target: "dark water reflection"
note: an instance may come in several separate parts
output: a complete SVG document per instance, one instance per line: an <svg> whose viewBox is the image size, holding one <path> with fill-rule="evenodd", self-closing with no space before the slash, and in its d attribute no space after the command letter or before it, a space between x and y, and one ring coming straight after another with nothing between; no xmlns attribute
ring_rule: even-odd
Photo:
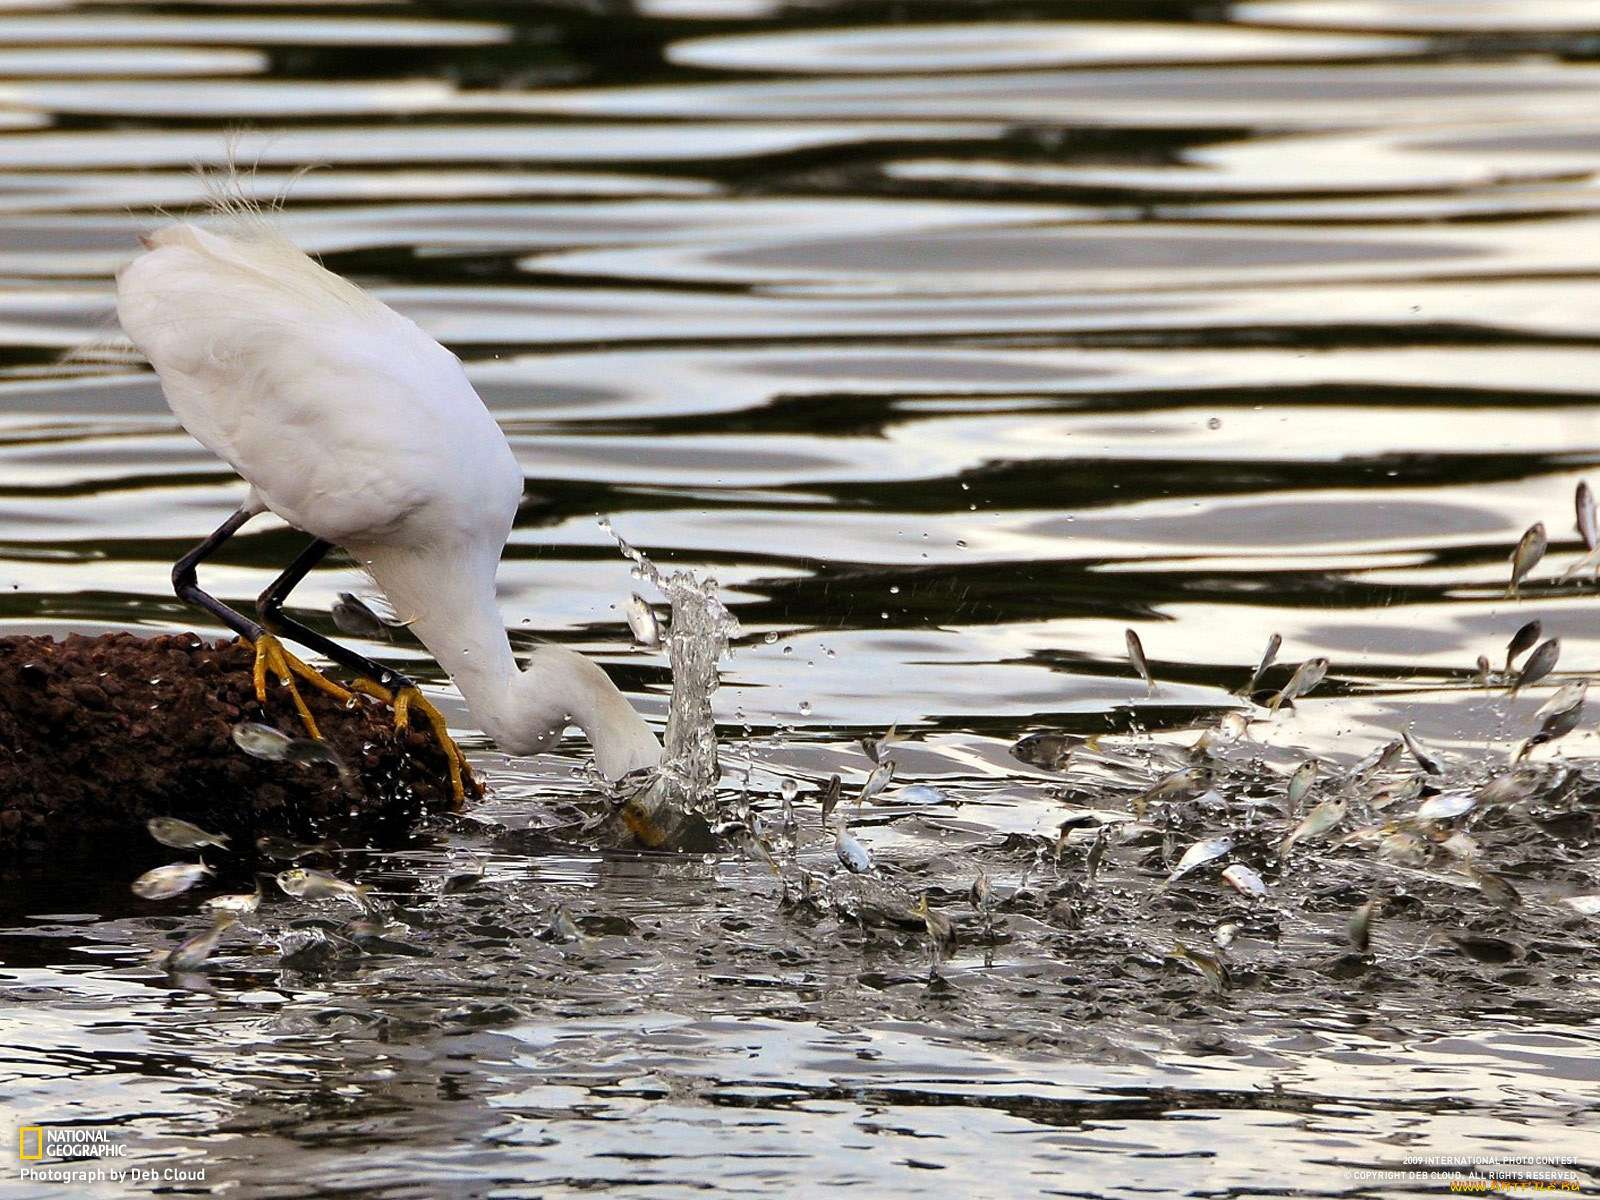
<svg viewBox="0 0 1600 1200"><path fill-rule="evenodd" d="M830 869L814 791L834 771L858 788L871 766L853 739L909 727L894 787L851 819L890 881L956 917L963 944L935 984L919 929L806 910L760 863L618 856L564 838L582 747L516 763L468 741L496 796L467 823L425 828L412 846L339 858L394 904L405 929L362 954L316 939L349 913L271 900L203 973L172 981L144 961L202 927L195 902L139 903L126 882L162 851L0 866L0 1134L31 1124L109 1128L136 1165L187 1178L73 1186L77 1195L177 1188L267 1196L794 1194L824 1187L923 1195L1436 1194L1454 1158L1567 1157L1595 1185L1596 921L1560 901L1600 892L1593 796L1586 783L1470 825L1525 903L1502 912L1458 871L1389 868L1368 852L1315 850L1268 874L1274 900L1254 907L1206 880L1156 891L1176 852L1219 827L1183 821L1107 852L1096 887L1083 887L1085 844L1052 849L1071 804L1122 812L1228 706L1274 630L1287 663L1329 655L1330 682L1229 761L1229 799L1276 794L1304 756L1345 768L1408 725L1446 759L1449 786L1475 786L1505 763L1552 687L1600 663L1592 583L1555 580L1582 547L1569 518L1573 485L1600 460L1598 20L1584 1L1293 0L1243 4L786 6L759 0L643 0L629 11L501 4L28 5L0 10L0 629L12 633L191 628L166 586L168 565L238 500L239 485L172 423L151 377L111 348L111 275L153 220L197 197L190 165L237 155L298 240L455 348L512 437L532 495L502 566L502 604L520 636L558 639L602 658L655 718L664 713L665 661L627 648L628 577L597 516L663 563L713 571L745 631L718 698L729 786L774 813L783 778L800 781L801 842L785 868ZM1475 661L1533 616L1564 643L1557 677L1516 701L1472 687ZM253 597L295 542L263 522L211 576L224 596ZM1116 733L1065 779L1008 754L1026 732ZM1224 996L1168 956L1238 925ZM1541 519L1553 546L1515 606L1503 596L1511 545ZM1375 892L1396 895L1365 960L1344 944L1349 914ZM360 579L331 563L295 594L310 622ZM964 895L981 867L1003 899L992 945ZM1137 627L1162 686L1150 697L1125 659L1124 628ZM1598 746L1590 721L1534 761L1586 763ZM437 680L405 639L365 648ZM561 903L586 936L573 944L541 939ZM5 1164L7 1195L64 1195Z"/></svg>

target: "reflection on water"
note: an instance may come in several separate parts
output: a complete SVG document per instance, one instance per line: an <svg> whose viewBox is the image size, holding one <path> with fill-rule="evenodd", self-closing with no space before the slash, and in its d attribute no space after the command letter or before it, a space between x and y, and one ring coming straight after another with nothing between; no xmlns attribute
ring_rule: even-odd
<svg viewBox="0 0 1600 1200"><path fill-rule="evenodd" d="M404 926L385 946L291 954L348 916L272 898L202 973L171 981L144 962L201 928L196 902L138 903L126 889L148 852L0 867L0 1106L11 1122L110 1128L141 1165L206 1172L196 1189L266 1196L562 1195L599 1189L787 1195L820 1187L943 1195L1437 1192L1454 1173L1436 1160L1426 1180L1370 1176L1419 1158L1575 1157L1593 1186L1596 922L1562 899L1600 892L1590 797L1563 783L1526 808L1467 822L1524 902L1504 911L1462 872L1321 849L1268 877L1276 899L1257 907L1206 882L1154 890L1199 830L1180 822L1105 850L1091 887L1078 809L1121 815L1228 708L1274 630L1285 665L1331 657L1329 683L1233 749L1227 801L1274 800L1304 757L1323 759L1327 781L1406 727L1446 761L1447 787L1476 787L1533 731L1538 703L1600 660L1591 581L1555 582L1583 548L1568 516L1574 484L1600 462L1596 14L1583 0L1308 0L1005 10L966 4L905 11L750 0L643 0L633 7L18 3L0 3L0 624L12 633L191 628L167 587L168 565L238 501L239 485L175 426L151 377L112 345L111 276L144 228L199 194L188 168L237 156L297 240L456 349L511 436L530 491L500 577L514 637L556 639L601 658L659 727L666 714L664 655L631 647L624 612L633 585L599 514L666 569L714 574L742 631L717 696L725 790L788 840L783 881L754 860L616 856L561 840L588 788L579 747L514 763L464 737L496 795L468 821L326 864L374 884ZM817 796L835 772L853 797L873 766L855 743L896 723L912 734L878 803L845 810L885 881L956 919L959 949L933 984L921 924L820 909L795 881L835 870ZM1532 617L1563 642L1558 675L1517 700L1473 687L1476 662ZM210 577L224 598L255 596L292 544L267 522L239 537ZM1064 775L1009 755L1026 732L1114 733ZM332 562L295 592L301 617L333 634L329 605L360 578ZM1205 947L1236 925L1223 996L1172 956L1174 937ZM1511 545L1542 520L1552 548L1514 606L1505 596ZM434 666L405 638L362 648L420 675L462 721ZM1381 889L1388 899L1365 961L1346 944L1349 914ZM1533 761L1581 763L1598 751L1589 720ZM1124 629L1138 629L1160 687L1151 697L1126 660ZM992 943L966 891L981 868L997 896ZM545 938L561 903L583 938Z"/></svg>

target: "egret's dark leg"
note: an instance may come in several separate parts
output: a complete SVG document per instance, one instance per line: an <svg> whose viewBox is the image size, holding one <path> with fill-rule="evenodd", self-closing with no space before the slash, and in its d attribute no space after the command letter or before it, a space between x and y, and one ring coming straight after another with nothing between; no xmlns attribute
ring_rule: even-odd
<svg viewBox="0 0 1600 1200"><path fill-rule="evenodd" d="M310 543L258 598L258 610L262 625L269 631L291 639L390 691L416 687L413 681L399 672L375 662L324 636L287 615L282 608L289 594L332 548L331 543L318 539Z"/></svg>
<svg viewBox="0 0 1600 1200"><path fill-rule="evenodd" d="M253 675L258 701L265 705L267 699L266 676L270 670L287 687L292 700L308 731L314 738L321 736L313 717L292 681L295 674L339 699L348 700L351 693L329 681L284 649L278 639L260 625L225 605L198 586L197 565L208 558L241 527L262 510L242 505L213 533L175 564L172 574L174 589L179 598L210 613L254 648L255 660Z"/></svg>
<svg viewBox="0 0 1600 1200"><path fill-rule="evenodd" d="M397 727L407 728L411 708L423 713L433 729L449 765L453 797L458 805L463 801L467 784L481 794L465 757L449 734L447 722L411 679L397 671L369 659L320 634L285 614L282 606L292 590L326 555L333 546L322 538L311 542L258 598L258 611L263 625L274 634L280 634L328 657L376 686L376 694L394 707Z"/></svg>
<svg viewBox="0 0 1600 1200"><path fill-rule="evenodd" d="M238 635L253 643L258 641L263 631L262 627L224 604L198 586L197 566L214 553L240 528L259 511L242 506L210 535L175 564L172 571L172 580L175 593L182 600L209 613Z"/></svg>

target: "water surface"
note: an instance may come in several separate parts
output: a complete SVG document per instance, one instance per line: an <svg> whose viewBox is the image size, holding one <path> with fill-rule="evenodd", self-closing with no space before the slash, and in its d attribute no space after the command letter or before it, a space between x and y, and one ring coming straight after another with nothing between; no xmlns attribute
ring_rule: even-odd
<svg viewBox="0 0 1600 1200"><path fill-rule="evenodd" d="M1400 869L1364 849L1313 844L1267 872L1273 899L1253 906L1203 871L1158 892L1176 856L1196 838L1248 827L1246 861L1271 865L1286 817L1245 812L1312 755L1334 776L1408 727L1446 760L1445 787L1473 788L1504 767L1552 689L1600 663L1592 579L1556 579L1583 548L1570 517L1573 487L1600 462L1600 189L1598 21L1585 3L1365 2L914 7L654 0L633 6L0 4L0 633L196 628L166 586L170 563L233 508L242 486L175 425L150 374L113 347L112 274L148 227L199 198L191 166L236 157L300 243L422 324L459 354L524 464L530 495L500 573L507 624L597 656L658 724L667 710L665 658L631 648L623 608L636 585L599 518L664 566L714 573L742 631L717 697L727 797L779 821L781 780L796 780L800 835L779 876L744 856L644 857L592 847L569 824L588 794L582 742L512 762L475 735L437 670L406 637L361 646L429 683L495 794L465 819L420 829L414 845L332 859L393 903L405 932L362 953L305 945L351 914L273 897L203 973L172 979L145 960L205 926L194 897L152 906L126 890L160 847L5 865L0 897L0 1102L7 1124L108 1128L133 1165L186 1178L77 1186L76 1195L181 1188L272 1197L627 1194L1204 1195L1437 1194L1463 1159L1554 1158L1585 1188L1596 1185L1597 924L1560 901L1600 891L1591 788L1594 722L1537 751L1541 797L1465 822L1524 903L1506 911L1447 865ZM1283 634L1282 667L1327 655L1329 681L1226 753L1226 812L1172 805L1153 835L1111 845L1091 886L1083 840L1056 840L1077 806L1121 814L1230 708L1271 632ZM873 767L856 743L896 723L911 735L881 802L845 811L895 897L927 892L962 940L936 980L916 921L883 924L838 874L816 797L834 772L852 795ZM1516 700L1475 686L1476 666L1531 617L1563 641L1558 673ZM298 545L263 519L206 573L218 594L245 603ZM1019 737L1112 732L1065 773L1017 761ZM295 592L298 615L332 633L329 605L362 578L333 560ZM1515 604L1506 597L1511 546L1537 520L1553 546ZM1222 995L1173 954L1233 924ZM1374 893L1395 896L1364 957L1345 942L1350 913ZM1160 685L1152 697L1125 658L1125 629L1138 629ZM981 868L998 898L991 936L965 896ZM828 882L835 905L797 902L801 868ZM541 940L563 904L585 940ZM8 1195L61 1195L6 1166Z"/></svg>

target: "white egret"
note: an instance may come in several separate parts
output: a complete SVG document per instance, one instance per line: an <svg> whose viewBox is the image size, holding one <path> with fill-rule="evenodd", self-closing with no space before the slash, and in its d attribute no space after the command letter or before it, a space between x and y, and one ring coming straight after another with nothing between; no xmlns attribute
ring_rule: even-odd
<svg viewBox="0 0 1600 1200"><path fill-rule="evenodd" d="M312 734L317 731L291 676L338 695L349 694L289 654L274 635L289 637L374 682L394 702L399 725L413 708L428 717L446 750L458 800L466 766L440 715L409 679L311 631L282 612L287 593L337 544L372 575L394 608L458 686L473 717L500 748L512 754L534 753L576 724L589 737L600 770L612 779L660 760L658 739L602 670L584 657L558 646L538 646L519 670L495 598L495 575L522 493L524 479L503 433L470 384L458 359L409 320L307 257L263 217L238 202L223 202L226 233L177 222L143 239L146 251L117 273L117 308L122 327L155 368L167 401L184 428L236 470L251 486L245 503L173 569L177 595L205 609L256 646L256 693L264 700L268 670L287 684ZM199 589L195 568L248 520L268 509L315 539L260 597L258 625Z"/></svg>

